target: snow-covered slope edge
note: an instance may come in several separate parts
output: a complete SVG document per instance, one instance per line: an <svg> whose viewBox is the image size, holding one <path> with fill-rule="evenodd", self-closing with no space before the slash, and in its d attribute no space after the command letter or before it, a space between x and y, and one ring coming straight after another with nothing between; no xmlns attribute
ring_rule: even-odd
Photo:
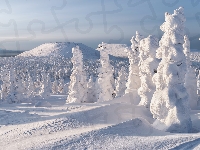
<svg viewBox="0 0 200 150"><path fill-rule="evenodd" d="M46 43L39 46L31 50L27 51L24 52L17 56L29 57L32 56L42 57L49 56L54 56L61 55L67 58L71 58L72 56L72 48L76 46L79 46L80 50L84 53L83 54L84 59L99 59L99 52L96 50L81 43L67 42L58 42L54 43Z"/></svg>

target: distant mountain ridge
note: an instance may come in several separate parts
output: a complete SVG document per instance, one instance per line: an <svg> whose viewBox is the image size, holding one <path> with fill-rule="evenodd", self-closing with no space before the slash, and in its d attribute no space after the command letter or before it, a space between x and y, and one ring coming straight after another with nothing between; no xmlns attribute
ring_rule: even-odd
<svg viewBox="0 0 200 150"><path fill-rule="evenodd" d="M53 43L46 43L39 46L31 50L27 51L24 52L17 56L28 57L34 56L41 57L56 56L61 55L67 58L71 58L72 56L72 48L78 46L80 46L79 47L83 54L83 58L86 59L99 59L100 56L99 51L96 50L81 43L67 42L57 42Z"/></svg>

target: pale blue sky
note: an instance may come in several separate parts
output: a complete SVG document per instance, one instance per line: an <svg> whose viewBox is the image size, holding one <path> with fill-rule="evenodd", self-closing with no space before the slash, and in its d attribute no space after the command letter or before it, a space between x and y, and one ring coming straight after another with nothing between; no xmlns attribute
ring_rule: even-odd
<svg viewBox="0 0 200 150"><path fill-rule="evenodd" d="M41 0L43 1L35 0L36 1L28 0L2 0L0 3L0 48L18 50L16 49L25 50L29 50L43 43L50 42L61 42L65 41L80 42L92 47L96 48L98 44L102 42L123 43L130 45L130 38L134 35L136 30L140 31L144 36L148 36L149 34L153 34L160 38L163 33L160 31L159 27L164 21L164 12L174 13L172 11L182 5L185 9L185 15L187 20L186 25L187 34L191 37L192 48L196 48L200 49L200 41L197 40L200 36L200 2L193 0L131 0L83 0Z"/></svg>

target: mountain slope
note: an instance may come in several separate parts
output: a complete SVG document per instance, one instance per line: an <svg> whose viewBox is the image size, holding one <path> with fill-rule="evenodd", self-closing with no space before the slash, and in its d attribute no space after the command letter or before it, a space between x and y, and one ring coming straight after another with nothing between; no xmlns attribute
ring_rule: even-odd
<svg viewBox="0 0 200 150"><path fill-rule="evenodd" d="M35 56L39 57L52 56L62 55L67 58L73 57L72 56L72 48L76 46L80 46L78 47L82 50L84 59L99 59L99 52L96 50L85 45L81 43L67 42L58 42L54 43L46 43L39 46L31 50L24 52L18 56L26 57Z"/></svg>

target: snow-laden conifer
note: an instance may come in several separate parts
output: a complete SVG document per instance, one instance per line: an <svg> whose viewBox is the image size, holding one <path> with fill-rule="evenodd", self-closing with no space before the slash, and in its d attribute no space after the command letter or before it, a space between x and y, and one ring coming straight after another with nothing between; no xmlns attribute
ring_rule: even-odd
<svg viewBox="0 0 200 150"><path fill-rule="evenodd" d="M178 8L180 9L175 9L174 14L165 13L165 21L160 27L164 34L160 40L156 55L158 59L162 59L158 66L157 73L153 77L154 82L156 85L156 90L154 94L150 105L150 109L152 113L154 118L157 119L156 123L160 122L162 128L167 131L172 132L190 132L192 127L190 116L190 110L187 91L184 85L185 80L185 76L187 69L185 56L183 52L184 34L184 21L185 23L184 11L182 7Z"/></svg>
<svg viewBox="0 0 200 150"><path fill-rule="evenodd" d="M189 101L191 109L196 109L197 107L198 96L197 95L197 80L194 68L192 68L190 58L190 42L188 37L186 36L184 36L184 41L185 41L183 45L184 51L184 53L186 57L187 72L185 78L185 86L187 90L189 97Z"/></svg>
<svg viewBox="0 0 200 150"><path fill-rule="evenodd" d="M126 86L126 76L125 72L126 74L125 67L122 66L121 71L120 69L119 75L116 81L116 96L123 96L125 94Z"/></svg>
<svg viewBox="0 0 200 150"><path fill-rule="evenodd" d="M149 108L150 104L153 94L155 91L155 85L152 80L153 75L157 72L157 69L159 61L156 58L156 51L158 48L158 40L155 36L151 36L151 35L146 38L141 40L140 42L139 51L140 49L139 59L140 57L139 66L139 74L141 82L141 86L138 90L138 94L140 95L141 99L139 105L145 106L145 107Z"/></svg>
<svg viewBox="0 0 200 150"><path fill-rule="evenodd" d="M77 103L86 102L87 100L87 83L85 70L83 68L83 56L81 50L80 51L79 46L75 46L77 47L72 48L73 57L72 58L73 67L72 69L72 73L70 77L70 82L67 100L67 103Z"/></svg>
<svg viewBox="0 0 200 150"><path fill-rule="evenodd" d="M98 78L96 82L97 82L97 101L100 102L104 101L111 100L115 97L116 94L114 92L114 82L113 71L112 67L110 63L109 56L105 50L106 48L102 42L102 45L100 53L100 59L101 67L98 68Z"/></svg>
<svg viewBox="0 0 200 150"><path fill-rule="evenodd" d="M87 102L89 103L93 103L97 101L96 95L95 82L92 80L94 80L92 76L91 75L87 84Z"/></svg>
<svg viewBox="0 0 200 150"><path fill-rule="evenodd" d="M130 39L131 43L132 43L131 48L126 48L125 50L129 59L129 71L128 80L126 84L127 89L125 91L126 94L130 94L130 96L135 98L135 103L137 103L138 105L139 99L140 99L137 91L139 88L141 84L140 78L139 75L139 65L138 67L139 61L139 44L143 37L140 35L138 31L136 31L136 37L133 36L131 40Z"/></svg>
<svg viewBox="0 0 200 150"><path fill-rule="evenodd" d="M9 71L9 81L10 85L8 94L6 98L6 101L9 103L15 103L20 102L20 99L17 99L17 95L16 97L17 94L16 87L15 74L16 76L15 72L15 68L11 67Z"/></svg>

